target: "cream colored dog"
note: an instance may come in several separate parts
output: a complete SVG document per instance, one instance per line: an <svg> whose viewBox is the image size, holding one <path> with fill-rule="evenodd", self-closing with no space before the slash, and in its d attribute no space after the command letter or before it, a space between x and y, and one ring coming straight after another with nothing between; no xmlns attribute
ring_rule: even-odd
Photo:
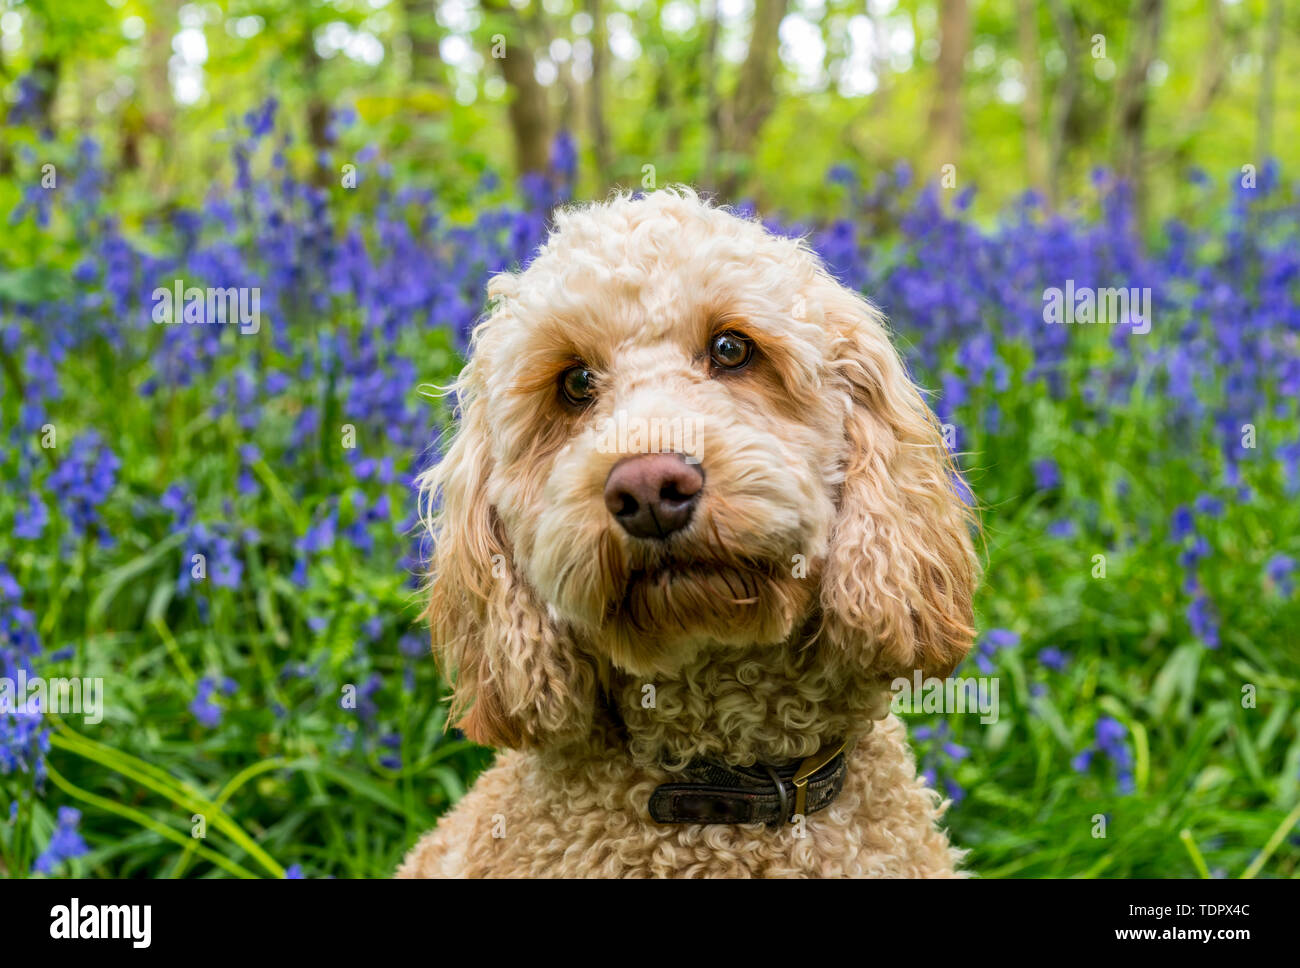
<svg viewBox="0 0 1300 968"><path fill-rule="evenodd" d="M677 189L560 212L550 239L527 270L491 280L492 311L473 333L472 358L456 384L461 424L443 461L422 479L423 508L435 542L429 611L436 654L455 683L454 712L468 737L508 750L405 859L398 876L951 876L961 856L938 827L941 797L918 779L902 725L889 713L888 682L901 674L947 675L970 647L975 570L970 516L936 420L905 372L877 310L835 282L808 248ZM816 812L791 814L805 799L774 775L780 823L654 821L647 807L657 786L686 780L701 763L777 771L847 745L839 794ZM704 805L704 820L735 809L735 796Z"/></svg>

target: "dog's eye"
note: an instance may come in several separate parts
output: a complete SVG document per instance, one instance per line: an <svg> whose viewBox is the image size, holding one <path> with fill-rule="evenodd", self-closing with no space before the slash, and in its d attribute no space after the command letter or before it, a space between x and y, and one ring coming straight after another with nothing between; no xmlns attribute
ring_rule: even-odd
<svg viewBox="0 0 1300 968"><path fill-rule="evenodd" d="M753 351L753 342L735 332L723 332L713 337L710 347L710 355L714 364L725 369L738 369L744 366L750 361Z"/></svg>
<svg viewBox="0 0 1300 968"><path fill-rule="evenodd" d="M590 370L582 365L576 365L565 370L560 377L560 387L561 393L566 401L576 406L580 406L592 399L595 385L594 376Z"/></svg>

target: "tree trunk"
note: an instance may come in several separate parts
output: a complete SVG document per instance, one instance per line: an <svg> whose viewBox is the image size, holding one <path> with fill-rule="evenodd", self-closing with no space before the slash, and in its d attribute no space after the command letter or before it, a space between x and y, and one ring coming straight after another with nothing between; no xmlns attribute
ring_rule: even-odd
<svg viewBox="0 0 1300 968"><path fill-rule="evenodd" d="M332 145L329 128L330 106L321 93L320 72L322 61L315 48L312 24L304 17L300 42L300 51L303 59L306 102L305 106L308 140L313 150L314 168L314 183L319 186L327 185L335 176L322 161L323 156Z"/></svg>
<svg viewBox="0 0 1300 968"><path fill-rule="evenodd" d="M7 125L0 127L0 176L11 176L14 170L12 149L7 134ZM7 83L8 75L5 65L3 45L0 45L0 79Z"/></svg>
<svg viewBox="0 0 1300 968"><path fill-rule="evenodd" d="M445 87L444 66L440 52L440 29L436 19L437 5L433 0L401 0L405 23L405 33L409 46L410 78L414 83L436 87Z"/></svg>
<svg viewBox="0 0 1300 968"><path fill-rule="evenodd" d="M535 78L535 62L532 52L522 41L522 31L518 30L504 57L499 59L503 76L512 94L508 109L518 174L545 171L548 163L549 141L546 92Z"/></svg>
<svg viewBox="0 0 1300 968"><path fill-rule="evenodd" d="M577 124L576 118L582 115L582 99L577 82L571 70L563 71L556 65L556 78L565 95L559 109L556 130L563 130L572 133ZM540 4L532 4L531 30L538 49L549 52L555 37L550 18Z"/></svg>
<svg viewBox="0 0 1300 968"><path fill-rule="evenodd" d="M612 178L612 156L609 133L605 113L605 87L607 67L607 37L601 0L586 0L586 10L593 23L591 35L592 51L591 73L588 106L589 123L598 179L602 190L610 185Z"/></svg>
<svg viewBox="0 0 1300 968"><path fill-rule="evenodd" d="M731 101L728 148L735 156L748 158L753 152L761 128L773 109L775 101L774 82L778 66L779 28L789 6L789 0L755 0L755 11L751 36L746 58L741 67L738 82ZM733 167L724 181L724 194L732 195L741 181L742 171Z"/></svg>
<svg viewBox="0 0 1300 968"><path fill-rule="evenodd" d="M944 164L958 164L962 135L962 92L965 60L969 46L971 30L970 11L966 0L942 0L940 15L940 48L937 66L938 79L928 123L927 140L930 147L930 161L927 177L936 176Z"/></svg>
<svg viewBox="0 0 1300 968"><path fill-rule="evenodd" d="M710 189L717 189L718 156L721 146L721 106L718 94L717 75L717 53L719 34L719 23L717 7L717 0L712 0L709 6L708 21L703 60L705 121L705 155L703 169L703 185Z"/></svg>
<svg viewBox="0 0 1300 968"><path fill-rule="evenodd" d="M507 111L511 129L517 174L544 173L548 168L550 139L547 92L536 80L534 56L530 48L526 25L517 11L504 0L480 0L480 6L487 12L510 21L510 30L504 34L506 43L503 57L492 57L499 65L510 95ZM489 35L500 31L489 29Z"/></svg>
<svg viewBox="0 0 1300 968"><path fill-rule="evenodd" d="M1210 16L1201 65L1197 72L1197 86L1183 113L1183 117L1169 141L1169 147L1157 154L1147 152L1146 163L1152 168L1169 165L1182 169L1191 163L1193 146L1197 136L1213 119L1208 111L1223 90L1228 66L1242 51L1242 37L1240 31L1230 30L1225 23L1223 0L1207 0Z"/></svg>
<svg viewBox="0 0 1300 968"><path fill-rule="evenodd" d="M1069 141L1070 121L1077 108L1081 70L1078 30L1073 15L1063 0L1049 0L1048 5L1065 57L1065 65L1062 77L1056 89L1048 148L1048 194L1050 206L1055 207L1061 197L1061 180Z"/></svg>
<svg viewBox="0 0 1300 968"><path fill-rule="evenodd" d="M1272 149L1272 134L1277 55L1279 51L1283 26L1283 0L1271 0L1265 38L1261 74L1261 82L1257 115L1257 164L1262 165L1268 162Z"/></svg>
<svg viewBox="0 0 1300 968"><path fill-rule="evenodd" d="M154 182L164 184L163 169L174 156L173 150L175 103L172 95L169 71L169 62L172 55L172 40L178 28L179 0L158 0L145 37L142 69L141 90L137 93L143 114L143 126L158 149L152 167Z"/></svg>
<svg viewBox="0 0 1300 968"><path fill-rule="evenodd" d="M1116 148L1116 173L1131 185L1138 211L1142 211L1145 201L1143 158L1148 106L1148 73L1158 48L1164 0L1135 0L1129 59L1117 93L1118 126Z"/></svg>
<svg viewBox="0 0 1300 968"><path fill-rule="evenodd" d="M1018 43L1024 90L1022 113L1025 131L1027 178L1030 186L1041 193L1046 191L1046 147L1044 142L1042 118L1042 79L1039 58L1039 41L1036 4L1031 0L1017 0Z"/></svg>
<svg viewBox="0 0 1300 968"><path fill-rule="evenodd" d="M889 35L888 16L876 5L867 3L867 16L872 26L872 49L870 55L871 68L876 78L877 86L874 92L870 95L866 108L867 113L874 116L881 116L887 113L891 102L894 85L890 65L887 39ZM918 34L915 13L913 10L909 15L914 38Z"/></svg>
<svg viewBox="0 0 1300 968"><path fill-rule="evenodd" d="M61 77L61 58L57 55L41 55L35 59L30 73L37 86L37 92L34 102L35 108L33 113L39 126L42 131L53 132L53 112Z"/></svg>

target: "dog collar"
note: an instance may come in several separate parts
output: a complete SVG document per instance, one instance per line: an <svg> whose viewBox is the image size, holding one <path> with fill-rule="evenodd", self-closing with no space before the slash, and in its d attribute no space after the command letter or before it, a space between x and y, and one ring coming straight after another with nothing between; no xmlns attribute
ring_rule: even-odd
<svg viewBox="0 0 1300 968"><path fill-rule="evenodd" d="M683 772L690 781L662 784L653 791L649 803L650 817L658 823L727 824L765 823L774 827L792 821L795 816L807 816L826 808L841 791L846 771L845 740L826 744L813 755L796 764L777 767L759 763L751 767L731 766L714 760L698 759L691 761Z"/></svg>

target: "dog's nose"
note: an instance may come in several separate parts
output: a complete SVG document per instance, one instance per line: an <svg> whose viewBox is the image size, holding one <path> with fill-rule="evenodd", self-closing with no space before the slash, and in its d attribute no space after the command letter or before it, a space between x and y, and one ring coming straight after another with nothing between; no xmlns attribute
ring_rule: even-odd
<svg viewBox="0 0 1300 968"><path fill-rule="evenodd" d="M686 526L690 519L704 483L704 475L698 465L688 463L679 453L657 453L628 457L618 462L608 476L604 491L605 505L627 534L640 538L663 539Z"/></svg>

